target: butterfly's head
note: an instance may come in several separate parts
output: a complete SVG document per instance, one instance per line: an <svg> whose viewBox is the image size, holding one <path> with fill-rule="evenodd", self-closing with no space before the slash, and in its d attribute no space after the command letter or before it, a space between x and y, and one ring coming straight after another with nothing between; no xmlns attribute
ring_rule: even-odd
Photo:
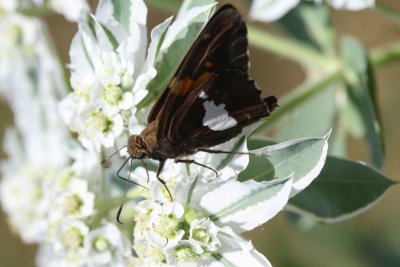
<svg viewBox="0 0 400 267"><path fill-rule="evenodd" d="M131 158L134 159L142 159L146 157L147 155L147 150L145 145L140 135L133 135L129 138L128 147L128 152Z"/></svg>

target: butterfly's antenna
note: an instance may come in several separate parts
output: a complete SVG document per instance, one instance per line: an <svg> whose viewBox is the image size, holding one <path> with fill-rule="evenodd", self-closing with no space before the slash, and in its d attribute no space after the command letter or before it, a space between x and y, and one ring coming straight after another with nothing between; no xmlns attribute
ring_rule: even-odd
<svg viewBox="0 0 400 267"><path fill-rule="evenodd" d="M148 169L146 162L142 159L140 159L146 171L147 177L147 182L148 184L150 179Z"/></svg>
<svg viewBox="0 0 400 267"><path fill-rule="evenodd" d="M117 218L118 223L123 224L120 220L120 217L126 197L128 189L128 185L130 181L131 174L133 165L132 162L131 158L128 158L128 160L131 160L130 165L130 169L127 181L125 188L125 190L122 202L117 213ZM127 161L126 161L124 165L125 165Z"/></svg>
<svg viewBox="0 0 400 267"><path fill-rule="evenodd" d="M128 146L126 145L120 148L109 156L108 158L103 160L101 163L103 166L107 165L106 163L114 156L120 151L124 148L125 148Z"/></svg>
<svg viewBox="0 0 400 267"><path fill-rule="evenodd" d="M121 179L125 180L127 182L126 185L125 193L120 207L117 213L117 221L122 224L123 223L119 220L122 210L125 200L127 192L127 188L129 183L132 183L143 188L147 190L149 190L149 189L141 185L140 184L130 180L130 177L132 169L132 160L131 162L129 175L128 179L125 178L120 175L120 173L123 168L128 162L128 161L133 159L129 158L124 161L124 162L117 172L117 176Z"/></svg>

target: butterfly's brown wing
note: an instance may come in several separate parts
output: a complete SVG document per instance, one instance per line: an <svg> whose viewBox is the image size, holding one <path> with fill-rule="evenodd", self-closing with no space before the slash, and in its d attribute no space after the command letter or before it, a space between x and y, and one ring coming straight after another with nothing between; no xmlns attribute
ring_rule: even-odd
<svg viewBox="0 0 400 267"><path fill-rule="evenodd" d="M246 26L241 16L232 5L226 5L219 9L208 23L184 59L175 76L156 102L152 109L148 118L148 123L158 119L157 135L157 139L160 143L167 136L174 116L189 94L194 91L198 90L199 86L219 73L225 70L236 70L247 74L248 70L247 37L247 31Z"/></svg>
<svg viewBox="0 0 400 267"><path fill-rule="evenodd" d="M197 87L196 90L191 91L183 103L178 109L172 120L168 135L169 142L174 146L180 146L189 151L195 150L201 148L214 146L227 141L236 136L241 132L244 127L257 121L261 118L269 115L277 105L277 101L275 97L261 98L261 92L256 86L254 81L249 79L247 74L236 70L225 70L214 75L209 79Z"/></svg>

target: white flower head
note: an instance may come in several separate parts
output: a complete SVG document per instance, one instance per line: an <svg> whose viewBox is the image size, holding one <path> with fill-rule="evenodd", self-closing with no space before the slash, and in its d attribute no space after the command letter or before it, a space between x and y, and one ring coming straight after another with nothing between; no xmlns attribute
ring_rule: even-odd
<svg viewBox="0 0 400 267"><path fill-rule="evenodd" d="M16 66L21 67L19 64L27 64L26 59L32 59L35 55L35 50L41 40L41 32L40 34L41 26L39 21L21 15L16 13L7 13L2 17L0 13L0 33L2 37L0 40L0 84L4 84L1 87L10 87L9 83L11 83L5 79L16 78L13 76ZM12 0L7 2L13 2ZM5 90L5 88L0 89Z"/></svg>
<svg viewBox="0 0 400 267"><path fill-rule="evenodd" d="M218 262L214 255L230 258L239 255L261 266L268 266L268 261L257 252L252 245L244 241L238 234L253 228L273 217L286 203L290 195L292 179L283 179L276 181L259 183L252 181L242 183L232 180L219 183L209 183L196 179L190 182L178 182L175 188L174 201L162 204L153 200L146 200L137 204L136 209L134 239L134 248L140 257L152 257L145 248L151 247L154 255L152 264L193 264L201 262ZM263 210L264 213L258 216L252 216L259 211ZM229 247L229 252L224 250Z"/></svg>
<svg viewBox="0 0 400 267"><path fill-rule="evenodd" d="M191 222L190 227L190 233L189 240L197 243L199 247L205 247L207 251L216 251L220 247L221 243L217 236L219 230L217 226L213 222L206 218L199 220L195 219Z"/></svg>
<svg viewBox="0 0 400 267"><path fill-rule="evenodd" d="M7 13L15 11L18 5L18 1L0 0L0 15L1 17L2 13Z"/></svg>
<svg viewBox="0 0 400 267"><path fill-rule="evenodd" d="M29 244L36 242L40 242L46 239L47 223L47 219L46 217L48 205L47 200L42 198L43 192L43 187L44 181L32 171L27 171L20 173L15 173L9 176L3 176L0 185L0 196L2 207L8 216L8 219L13 230L19 233L24 242Z"/></svg>
<svg viewBox="0 0 400 267"><path fill-rule="evenodd" d="M110 223L106 223L105 225L100 228L94 230L90 232L86 240L87 258L88 263L89 261L89 266L113 266L122 267L126 266L131 256L131 252L129 240L127 238L115 225Z"/></svg>
<svg viewBox="0 0 400 267"><path fill-rule="evenodd" d="M67 96L60 104L61 115L72 131L78 133L78 138L85 147L100 151L101 146L110 147L115 144L116 140L125 133L144 129L136 116L136 105L142 101L147 94L147 84L156 76L155 63L155 55L162 35L170 23L170 19L156 27L152 35L152 42L149 47L148 57L145 59L147 42L146 29L146 19L147 9L142 0L132 1L129 5L133 12L129 20L129 25L115 17L112 1L102 1L95 15L91 15L88 19L79 20L79 30L72 43L70 50L71 63L70 67L72 72L71 83L74 91ZM87 26L88 20L95 26L92 30Z"/></svg>
<svg viewBox="0 0 400 267"><path fill-rule="evenodd" d="M114 146L113 145L116 137L122 134L123 130L123 120L120 114L115 114L111 115L107 114L104 110L96 109L92 106L81 112L80 116L77 121L74 122L73 128L77 129L77 133L79 134L79 139L83 145L87 148L94 148L98 151L100 151L101 146L108 147Z"/></svg>
<svg viewBox="0 0 400 267"><path fill-rule="evenodd" d="M70 218L84 218L93 215L94 211L94 201L95 195L91 192L88 191L88 184L86 180L79 179L75 178L70 181L68 187L57 196L57 210L62 214L60 214L63 219Z"/></svg>
<svg viewBox="0 0 400 267"><path fill-rule="evenodd" d="M63 222L59 227L56 238L54 242L56 250L64 250L67 254L73 255L74 258L85 254L85 244L88 237L89 232L89 228L83 221L79 220L70 220Z"/></svg>

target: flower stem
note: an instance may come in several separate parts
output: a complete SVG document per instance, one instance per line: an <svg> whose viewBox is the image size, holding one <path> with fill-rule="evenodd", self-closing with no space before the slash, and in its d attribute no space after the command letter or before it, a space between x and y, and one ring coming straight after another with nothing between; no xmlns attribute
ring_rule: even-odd
<svg viewBox="0 0 400 267"><path fill-rule="evenodd" d="M28 8L24 8L18 9L18 13L19 13L25 16L32 17L38 17L46 15L52 12L53 11L48 5L45 5L41 6Z"/></svg>
<svg viewBox="0 0 400 267"><path fill-rule="evenodd" d="M370 55L371 63L375 66L379 66L397 61L400 59L400 42L397 42L390 44L383 47L374 49L370 51Z"/></svg>
<svg viewBox="0 0 400 267"><path fill-rule="evenodd" d="M273 112L271 116L266 120L256 129L249 135L262 132L264 129L276 121L282 118L284 115L293 110L298 106L316 94L327 88L332 84L338 81L342 76L342 70L338 65L335 69L331 70L325 74L322 78L315 80L307 81L294 90L293 92L285 97L277 110Z"/></svg>
<svg viewBox="0 0 400 267"><path fill-rule="evenodd" d="M328 69L330 69L338 64L338 59L328 56L322 54L317 51L298 42L281 37L256 28L251 26L248 26L249 43L254 46L259 48L282 56L301 63L309 65L314 65Z"/></svg>

